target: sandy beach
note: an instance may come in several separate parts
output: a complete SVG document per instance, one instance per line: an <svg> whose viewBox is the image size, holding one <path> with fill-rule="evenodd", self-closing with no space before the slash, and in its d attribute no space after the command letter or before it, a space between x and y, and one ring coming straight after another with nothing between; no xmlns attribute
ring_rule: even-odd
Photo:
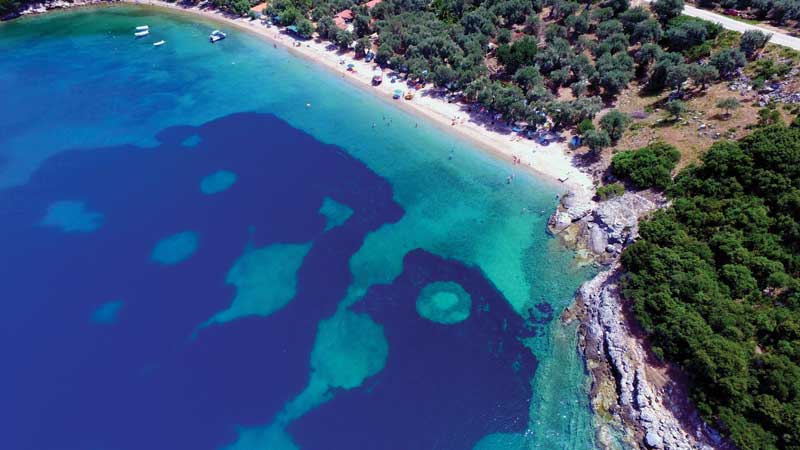
<svg viewBox="0 0 800 450"><path fill-rule="evenodd" d="M267 27L259 21L246 18L236 18L218 10L196 6L189 7L157 0L122 0L123 2L173 10L197 15L214 20L221 21L260 36L341 75L356 86L366 89L398 106L421 116L444 131L454 133L469 140L480 148L493 153L512 164L524 167L557 183L581 198L588 200L593 196L594 190L592 178L572 165L566 142L553 142L547 146L540 145L532 140L522 138L502 123L492 125L487 114L470 114L468 105L449 102L437 94L436 90L429 86L416 92L412 100L392 99L393 92L397 89L407 90L405 83L400 80L391 84L388 75L389 71L384 71L384 82L377 86L372 85L373 71L378 68L377 64L354 59L353 52L341 52L333 48L329 42L314 39L299 40L285 33L282 27ZM352 70L348 70L348 65L352 65Z"/></svg>

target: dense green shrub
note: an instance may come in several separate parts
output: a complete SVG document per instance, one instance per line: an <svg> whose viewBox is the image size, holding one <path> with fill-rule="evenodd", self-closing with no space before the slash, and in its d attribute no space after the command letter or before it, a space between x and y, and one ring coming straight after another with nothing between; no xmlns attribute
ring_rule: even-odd
<svg viewBox="0 0 800 450"><path fill-rule="evenodd" d="M589 131L594 130L595 130L595 128L594 124L591 119L585 119L580 122L578 126L578 130L579 134L584 135Z"/></svg>
<svg viewBox="0 0 800 450"><path fill-rule="evenodd" d="M756 52L764 47L770 39L772 35L756 30L746 30L743 34L740 40L740 49L748 58L752 58Z"/></svg>
<svg viewBox="0 0 800 450"><path fill-rule="evenodd" d="M680 16L685 5L684 0L657 0L652 3L652 9L661 22L665 23L676 17Z"/></svg>
<svg viewBox="0 0 800 450"><path fill-rule="evenodd" d="M713 55L710 60L710 64L717 68L720 75L724 78L729 78L734 74L736 70L742 67L746 64L746 58L743 52L737 49L725 49Z"/></svg>
<svg viewBox="0 0 800 450"><path fill-rule="evenodd" d="M608 133L612 141L616 142L621 138L631 121L631 118L626 114L615 109L610 111L600 119L600 127Z"/></svg>
<svg viewBox="0 0 800 450"><path fill-rule="evenodd" d="M590 150L595 152L603 150L611 145L611 139L606 131L601 129L602 130L590 130L584 133L583 140L584 144L588 146Z"/></svg>
<svg viewBox="0 0 800 450"><path fill-rule="evenodd" d="M212 4L218 8L231 13L239 15L244 15L248 13L251 7L259 2L253 2L249 0L212 0Z"/></svg>
<svg viewBox="0 0 800 450"><path fill-rule="evenodd" d="M18 10L21 6L21 2L18 0L0 0L0 17L4 16L4 15L12 13Z"/></svg>
<svg viewBox="0 0 800 450"><path fill-rule="evenodd" d="M620 183L614 183L606 185L597 188L596 193L597 197L601 199L601 200L605 200L623 195L625 191L624 186Z"/></svg>
<svg viewBox="0 0 800 450"><path fill-rule="evenodd" d="M680 158L680 154L673 146L660 142L636 150L620 152L613 157L611 166L613 174L619 178L629 179L634 186L640 189L653 188L666 189L672 181L671 174Z"/></svg>
<svg viewBox="0 0 800 450"><path fill-rule="evenodd" d="M633 302L635 315L649 336L656 352L685 369L691 381L692 397L705 420L727 434L741 450L795 450L800 444L800 270L800 129L770 125L737 142L718 142L702 157L702 164L682 171L668 190L673 206L655 214L652 219L640 224L640 239L623 253L622 262L627 272L623 284L623 294Z"/></svg>

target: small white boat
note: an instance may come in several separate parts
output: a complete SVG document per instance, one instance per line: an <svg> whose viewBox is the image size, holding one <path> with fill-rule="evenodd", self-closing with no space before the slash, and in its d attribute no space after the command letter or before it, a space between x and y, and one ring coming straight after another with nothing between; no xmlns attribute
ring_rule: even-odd
<svg viewBox="0 0 800 450"><path fill-rule="evenodd" d="M153 42L153 46L160 46L165 44L167 42L163 40L161 40L154 43Z"/></svg>
<svg viewBox="0 0 800 450"><path fill-rule="evenodd" d="M137 26L136 29L137 31L148 30L149 30L149 26L147 25L143 25L141 26Z"/></svg>
<svg viewBox="0 0 800 450"><path fill-rule="evenodd" d="M144 31L139 31L134 33L135 36L137 37L141 37L145 36L149 34L149 30L142 30Z"/></svg>
<svg viewBox="0 0 800 450"><path fill-rule="evenodd" d="M219 30L213 30L209 36L209 38L211 43L214 43L225 38L226 34L223 32Z"/></svg>

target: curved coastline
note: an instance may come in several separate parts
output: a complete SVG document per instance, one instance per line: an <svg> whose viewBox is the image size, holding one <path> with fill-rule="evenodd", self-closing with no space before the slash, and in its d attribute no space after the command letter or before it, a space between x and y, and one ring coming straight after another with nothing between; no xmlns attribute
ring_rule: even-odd
<svg viewBox="0 0 800 450"><path fill-rule="evenodd" d="M430 89L420 92L413 101L391 100L391 92L396 85L385 83L377 88L371 85L371 64L352 60L351 55L326 50L327 43L313 40L298 41L282 33L277 27L267 28L256 21L233 17L219 11L178 5L157 0L89 0L72 4L67 7L98 6L120 3L164 9L222 23L259 36L299 56L339 74L355 86L368 90L385 101L428 120L444 132L459 136L508 163L514 156L520 159L520 165L570 192L551 221L552 231L563 238L565 228L580 229L575 233L583 236L578 244L589 248L594 253L604 256L605 262L615 263L622 248L636 235L635 226L637 218L662 205L643 202L632 217L634 228L622 235L621 230L631 224L615 220L620 217L608 208L619 205L619 214L633 210L625 202L639 200L630 193L614 202L595 203L591 199L594 190L592 177L573 165L564 145L555 143L545 148L527 140L512 141L509 130L490 129L486 124L474 121L462 107L428 95ZM645 441L651 431L661 442L700 448L717 447L700 423L682 421L664 394L666 384L655 383L647 379L653 369L646 356L646 347L634 336L629 326L610 327L612 323L629 323L622 306L624 302L608 280L615 280L620 270L616 267L610 271L601 273L582 287L576 308L581 322L581 348L592 377L592 398L595 411L596 429L601 447L614 448L612 434L631 444ZM637 357L629 361L615 360L607 347L621 341ZM626 393L649 392L642 402L637 397L630 408L611 408L603 404L610 396L612 404L624 406ZM357 73L347 73L338 61L344 57L356 65ZM613 251L606 250L610 243L620 243ZM609 422L601 423L605 418L609 412L612 418ZM633 366L633 371L625 372L620 369ZM619 383L616 389L606 389Z"/></svg>
<svg viewBox="0 0 800 450"><path fill-rule="evenodd" d="M53 10L80 7L100 7L104 5L129 4L147 8L164 9L225 24L256 35L276 45L280 45L291 53L337 74L355 86L370 92L378 98L421 118L446 133L452 133L468 141L492 156L530 171L559 189L569 193L582 204L592 203L595 182L592 177L575 166L567 150L566 142L554 142L546 147L516 135L507 127L485 122L486 116L471 115L466 104L448 102L436 94L436 90L430 87L419 90L413 100L392 99L392 92L404 84L383 83L377 86L372 85L373 68L378 65L354 59L351 52L341 52L325 48L331 43L316 39L298 40L283 32L283 28L274 26L268 28L256 20L234 16L219 10L197 6L189 6L157 0L78 0L72 3L57 0L31 5L21 15L38 14ZM347 71L341 60L354 65L354 71Z"/></svg>

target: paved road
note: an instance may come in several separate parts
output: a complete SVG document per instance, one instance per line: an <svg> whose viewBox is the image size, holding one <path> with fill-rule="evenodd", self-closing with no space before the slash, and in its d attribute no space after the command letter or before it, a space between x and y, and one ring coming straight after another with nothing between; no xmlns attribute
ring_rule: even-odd
<svg viewBox="0 0 800 450"><path fill-rule="evenodd" d="M686 5L684 9L684 14L720 24L727 29L743 33L748 30L758 30L772 34L771 43L791 48L796 50L800 50L800 38L794 37L784 33L779 33L772 30L738 21L720 14L697 8L692 6Z"/></svg>
<svg viewBox="0 0 800 450"><path fill-rule="evenodd" d="M759 30L767 33L772 34L771 43L800 51L800 38L794 37L786 33L774 31L760 26L748 24L723 15L694 7L686 4L683 13L686 15L717 23L723 26L724 28L742 33L749 30ZM655 0L640 0L644 3L651 3Z"/></svg>

